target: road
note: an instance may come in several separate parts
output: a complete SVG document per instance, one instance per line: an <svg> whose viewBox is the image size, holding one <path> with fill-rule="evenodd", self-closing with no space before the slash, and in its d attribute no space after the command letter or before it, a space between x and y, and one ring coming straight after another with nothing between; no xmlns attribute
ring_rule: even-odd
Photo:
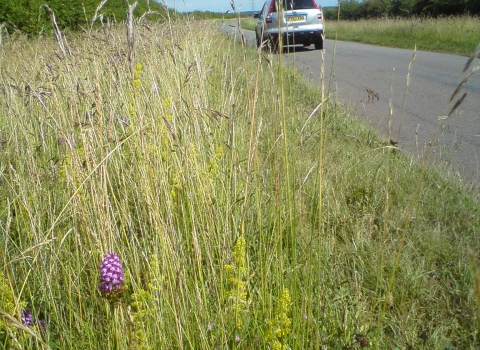
<svg viewBox="0 0 480 350"><path fill-rule="evenodd" d="M451 171L462 180L467 188L477 188L480 183L480 70L471 76L458 96L468 93L462 103L448 119L442 119L450 110L454 103L448 104L448 100L463 78L462 71L468 58L455 55L417 51L412 64L414 52L412 42L412 50L389 48L350 42L326 40L324 62L320 51L313 50L313 46L309 48L295 47L294 52L283 52L284 61L294 66L315 84L321 84L321 68L324 63L324 82L335 100L352 108L354 116L376 127L384 137L388 137L403 151L420 159L424 157L429 144L433 144L433 151L429 159ZM243 31L249 45L254 45L255 41L254 31ZM221 28L232 35L238 29L230 26L237 23L227 23ZM475 59L472 66L480 64L480 59ZM436 135L435 132L439 123L443 124ZM407 78L410 74L407 91ZM390 105L393 113L390 118ZM390 134L388 127L391 118Z"/></svg>

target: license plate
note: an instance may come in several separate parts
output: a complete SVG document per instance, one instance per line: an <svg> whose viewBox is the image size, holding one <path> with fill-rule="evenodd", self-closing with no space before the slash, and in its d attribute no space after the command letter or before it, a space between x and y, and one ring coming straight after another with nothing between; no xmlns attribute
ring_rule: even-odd
<svg viewBox="0 0 480 350"><path fill-rule="evenodd" d="M287 22L305 21L305 17L303 16L292 16L287 18Z"/></svg>

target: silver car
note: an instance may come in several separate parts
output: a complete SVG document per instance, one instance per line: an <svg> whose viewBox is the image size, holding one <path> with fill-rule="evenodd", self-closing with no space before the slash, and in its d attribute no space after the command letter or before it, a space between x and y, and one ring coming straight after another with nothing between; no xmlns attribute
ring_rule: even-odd
<svg viewBox="0 0 480 350"><path fill-rule="evenodd" d="M323 49L323 36L324 32L323 15L321 7L313 0L267 0L264 5L260 13L254 15L258 20L255 28L257 47L267 44L275 51L281 46L294 45L298 45L302 44L305 46L315 45L315 49L319 50Z"/></svg>

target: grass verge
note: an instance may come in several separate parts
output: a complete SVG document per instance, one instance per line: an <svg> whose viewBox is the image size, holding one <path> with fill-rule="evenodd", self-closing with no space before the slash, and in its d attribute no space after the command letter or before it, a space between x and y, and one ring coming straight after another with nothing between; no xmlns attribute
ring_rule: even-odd
<svg viewBox="0 0 480 350"><path fill-rule="evenodd" d="M137 23L135 29L135 56L129 55L123 27L106 28L68 38L71 55L61 56L53 39L8 38L0 55L0 147L0 231L0 340L4 347L67 349L256 348L284 349L377 347L382 348L473 348L480 344L472 264L479 261L479 201L464 191L461 186L432 167L422 173L420 165L402 155L326 98L317 114L311 114L322 100L322 94L275 60L281 56L260 55L221 35L210 21L185 21L182 25ZM116 252L124 265L125 281L110 303L99 291L101 261L107 252ZM412 201L417 179L422 179L418 201ZM32 311L33 323L26 325L25 310ZM134 57L131 73L129 58Z"/></svg>
<svg viewBox="0 0 480 350"><path fill-rule="evenodd" d="M420 50L458 54L468 56L473 52L480 41L480 21L476 18L465 16L461 17L439 18L385 19L350 21L332 21L327 23L326 35L328 39L334 39L337 33L338 40L353 41L377 45L401 48L412 49L416 46Z"/></svg>

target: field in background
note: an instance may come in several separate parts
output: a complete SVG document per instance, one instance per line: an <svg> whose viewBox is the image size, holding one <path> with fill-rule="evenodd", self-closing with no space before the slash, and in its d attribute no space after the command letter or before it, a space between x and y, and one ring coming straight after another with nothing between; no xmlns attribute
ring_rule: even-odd
<svg viewBox="0 0 480 350"><path fill-rule="evenodd" d="M479 347L480 320L477 312L480 281L475 290L474 260L479 261L480 202L453 179L407 158L292 71L282 66L281 55L260 54L218 33L213 22L185 20L182 25L142 23L135 28L135 56L127 44L124 26L105 28L68 37L69 55L63 56L52 39L5 38L0 55L0 342L5 348L46 349L231 349L406 348L450 349ZM107 251L118 253L125 271L124 293L111 304L99 292L100 264ZM32 311L35 325L23 326L20 315L26 310Z"/></svg>
<svg viewBox="0 0 480 350"><path fill-rule="evenodd" d="M325 34L327 39L347 41L353 41L384 46L411 49L415 47L420 50L458 54L467 56L471 55L480 41L480 20L477 18L464 16L460 17L436 18L388 19L376 19L352 21L325 21ZM242 27L253 31L257 20L251 17L242 19Z"/></svg>
<svg viewBox="0 0 480 350"><path fill-rule="evenodd" d="M480 42L480 19L466 16L432 19L428 18L398 19L385 19L350 21L330 21L326 23L326 35L328 39L335 39L349 41L356 41L371 44L401 48L411 49L415 47L420 50L459 54L469 57Z"/></svg>

